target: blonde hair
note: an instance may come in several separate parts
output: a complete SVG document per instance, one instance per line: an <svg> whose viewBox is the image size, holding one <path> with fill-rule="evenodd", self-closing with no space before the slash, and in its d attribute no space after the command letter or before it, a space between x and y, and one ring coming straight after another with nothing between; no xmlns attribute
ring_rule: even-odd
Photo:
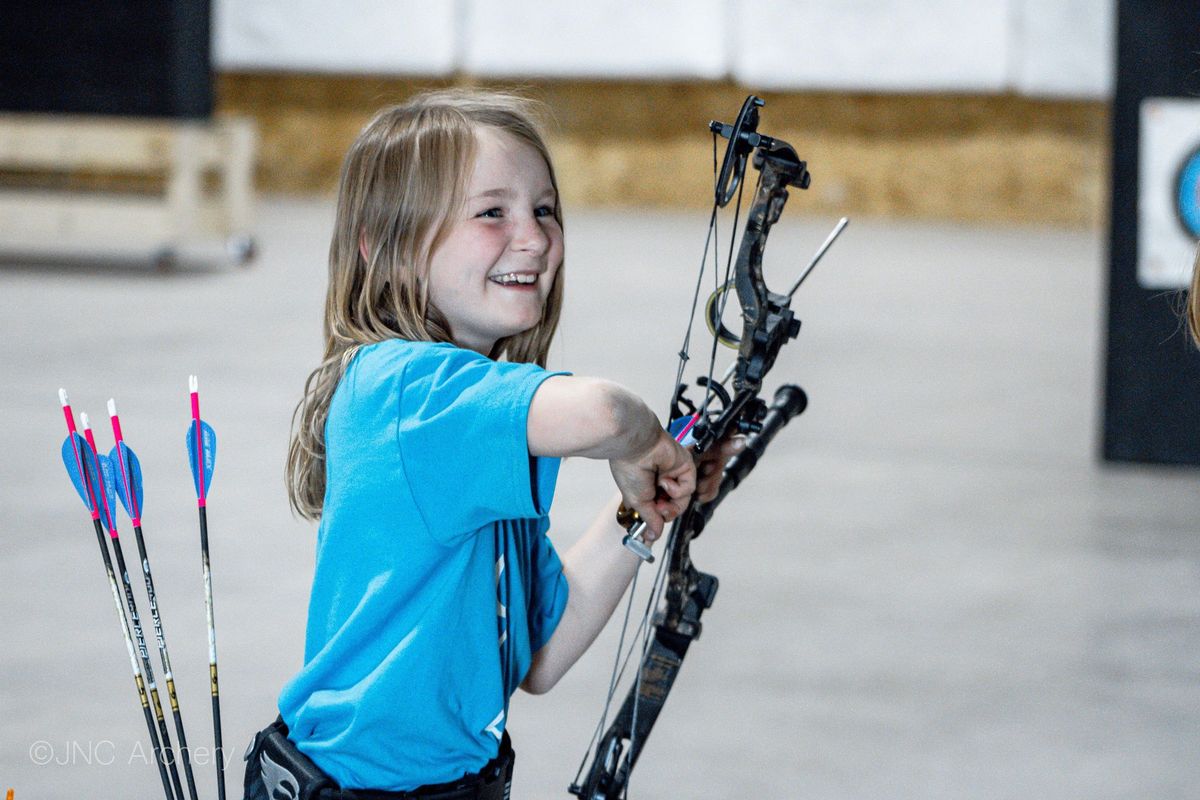
<svg viewBox="0 0 1200 800"><path fill-rule="evenodd" d="M1194 262L1192 279L1186 306L1186 313L1188 326L1193 342L1200 348L1200 247L1198 245Z"/></svg>
<svg viewBox="0 0 1200 800"><path fill-rule="evenodd" d="M445 90L417 95L403 104L380 110L351 145L341 169L336 215L329 255L329 280L324 313L325 348L322 363L307 377L302 398L294 411L286 470L289 499L294 510L305 519L320 519L326 485L324 429L331 398L348 364L360 346L397 338L415 341L452 342L449 323L429 300L426 273L431 255L445 238L461 206L474 161L477 130L483 126L500 130L533 147L545 161L555 193L554 218L562 225L561 207L550 155L535 121L535 104L517 95L468 90ZM497 342L489 357L544 365L561 311L564 274L560 264L537 326Z"/></svg>

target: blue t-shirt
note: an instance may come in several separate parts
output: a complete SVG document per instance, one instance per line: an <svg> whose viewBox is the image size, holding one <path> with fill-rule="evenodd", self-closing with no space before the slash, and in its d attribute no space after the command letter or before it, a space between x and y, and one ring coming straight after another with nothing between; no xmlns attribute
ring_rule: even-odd
<svg viewBox="0 0 1200 800"><path fill-rule="evenodd" d="M533 364L498 362L452 345L394 340L363 347L350 363L333 396L325 429L327 482L307 625L304 666L280 693L279 708L297 747L344 787L399 791L452 780L478 769L497 754L511 696L528 672L532 654L549 640L565 608L568 589L560 561L545 531L560 459L529 457L526 414L537 387L552 374Z"/></svg>

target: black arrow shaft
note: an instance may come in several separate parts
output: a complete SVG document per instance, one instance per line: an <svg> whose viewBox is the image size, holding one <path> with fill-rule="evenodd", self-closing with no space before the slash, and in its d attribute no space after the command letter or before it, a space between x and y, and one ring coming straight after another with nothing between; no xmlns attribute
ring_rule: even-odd
<svg viewBox="0 0 1200 800"><path fill-rule="evenodd" d="M164 673L163 677L167 691L178 738L180 754L191 800L198 800L198 796L181 711L178 700L158 602L143 534L142 528L139 524L134 529L135 536L142 567L152 620Z"/></svg>
<svg viewBox="0 0 1200 800"><path fill-rule="evenodd" d="M167 800L175 800L166 767L166 760L161 750L159 737L151 711L145 684L134 651L125 610L121 602L121 597L105 538L105 534L99 520L94 519L94 526L117 612L121 621L122 633L127 645L129 652L137 689L151 741L152 749Z"/></svg>
<svg viewBox="0 0 1200 800"><path fill-rule="evenodd" d="M177 797L182 799L184 794L177 767L174 752L161 703L145 638L119 536L114 535L110 537L119 570L139 656L140 656L149 694L157 722L163 747L162 754L166 760L174 789Z"/></svg>
<svg viewBox="0 0 1200 800"><path fill-rule="evenodd" d="M210 658L210 686L214 734L214 744L218 785L218 800L226 800L223 750L215 628L206 507L200 504L198 508L202 556L202 564L205 589ZM198 441L197 452L202 452Z"/></svg>

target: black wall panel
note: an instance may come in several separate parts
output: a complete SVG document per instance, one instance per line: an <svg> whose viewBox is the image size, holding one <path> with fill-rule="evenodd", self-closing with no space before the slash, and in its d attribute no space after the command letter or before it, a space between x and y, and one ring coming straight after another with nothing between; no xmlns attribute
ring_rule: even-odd
<svg viewBox="0 0 1200 800"><path fill-rule="evenodd" d="M212 84L210 62L210 0L40 0L3 0L0 4L0 111L51 112L186 118L205 118L212 113Z"/></svg>
<svg viewBox="0 0 1200 800"><path fill-rule="evenodd" d="M1183 297L1179 292L1143 288L1137 281L1138 243L1139 114L1142 100L1148 97L1200 98L1200 0L1122 0L1118 1L1116 90L1113 113L1113 143L1108 332L1102 455L1109 460L1193 464L1200 464L1200 356L1188 342L1178 314Z"/></svg>

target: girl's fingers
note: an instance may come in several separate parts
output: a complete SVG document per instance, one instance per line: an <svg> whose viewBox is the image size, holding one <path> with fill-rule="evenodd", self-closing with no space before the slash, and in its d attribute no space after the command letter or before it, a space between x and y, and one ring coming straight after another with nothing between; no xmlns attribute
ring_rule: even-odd
<svg viewBox="0 0 1200 800"><path fill-rule="evenodd" d="M664 494L673 499L687 498L695 491L696 483L695 470L689 470L683 475L674 477L660 476L659 486Z"/></svg>
<svg viewBox="0 0 1200 800"><path fill-rule="evenodd" d="M662 499L656 502L657 509L662 516L664 523L672 521L682 513L686 507L686 503L666 499Z"/></svg>
<svg viewBox="0 0 1200 800"><path fill-rule="evenodd" d="M715 498L718 493L724 468L729 460L745 449L746 443L745 436L735 436L722 441L718 447L708 450L701 454L697 462L697 479L696 496L702 502L707 502Z"/></svg>
<svg viewBox="0 0 1200 800"><path fill-rule="evenodd" d="M664 526L665 521L657 508L658 503L656 501L646 508L639 510L639 514L646 525L646 529L643 535L644 539L648 542L653 542L658 539Z"/></svg>

